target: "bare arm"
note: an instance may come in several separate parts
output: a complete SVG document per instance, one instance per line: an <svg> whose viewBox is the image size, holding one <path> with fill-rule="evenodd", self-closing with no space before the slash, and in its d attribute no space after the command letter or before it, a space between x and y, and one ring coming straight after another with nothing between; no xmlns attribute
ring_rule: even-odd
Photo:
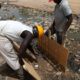
<svg viewBox="0 0 80 80"><path fill-rule="evenodd" d="M24 39L21 45L20 46L19 52L19 56L25 53L27 48L29 45L33 37L33 35L28 31L24 31L21 35L22 38Z"/></svg>
<svg viewBox="0 0 80 80"><path fill-rule="evenodd" d="M72 14L69 15L65 17L68 19L68 20L66 24L64 30L64 34L70 26L71 24L73 19Z"/></svg>

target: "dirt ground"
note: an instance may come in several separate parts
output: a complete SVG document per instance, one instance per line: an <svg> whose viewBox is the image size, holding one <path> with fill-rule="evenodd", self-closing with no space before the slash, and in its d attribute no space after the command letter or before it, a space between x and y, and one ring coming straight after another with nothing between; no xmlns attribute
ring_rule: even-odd
<svg viewBox="0 0 80 80"><path fill-rule="evenodd" d="M32 0L8 0L6 1L10 1L11 4L15 4L19 6L21 6L33 8L43 10L50 11L48 12L53 11L55 5L52 1L50 4L49 0L35 0L35 2ZM74 13L79 14L80 12L79 8L80 10L80 0L68 0L73 12Z"/></svg>
<svg viewBox="0 0 80 80"><path fill-rule="evenodd" d="M35 50L37 54L37 62L32 61L34 62L32 63L35 69L38 73L42 79L43 80L80 80L80 64L76 64L78 63L74 62L75 58L75 54L79 54L77 55L80 56L80 15L75 15L73 16L74 18L73 22L67 33L66 37L67 37L65 41L66 47L68 48L69 52L68 67L67 65L66 72L64 73L62 72L57 70L56 67L56 65L53 66L47 61L45 56L41 54L42 53L38 51L40 50L36 50L36 42L32 43L34 44L33 47ZM17 7L13 5L8 5L4 4L0 10L0 19L3 20L9 19L16 20L20 21L31 26L34 25L35 22L37 22L43 25L44 25L44 29L46 30L51 24L54 17L53 14L45 11L42 11L34 9L29 8ZM13 71L5 65L4 64L5 62L3 58L2 57L1 55L0 58L0 80L17 80L14 71Z"/></svg>
<svg viewBox="0 0 80 80"><path fill-rule="evenodd" d="M0 2L5 2L6 3L7 2L9 4L14 4L18 6L28 7L33 8L40 10L42 10L49 11L49 12L54 10L54 8L55 4L53 2L49 2L49 0L35 0L35 3L34 0L0 0ZM80 7L80 0L68 0L74 14L80 14L80 9L79 11Z"/></svg>

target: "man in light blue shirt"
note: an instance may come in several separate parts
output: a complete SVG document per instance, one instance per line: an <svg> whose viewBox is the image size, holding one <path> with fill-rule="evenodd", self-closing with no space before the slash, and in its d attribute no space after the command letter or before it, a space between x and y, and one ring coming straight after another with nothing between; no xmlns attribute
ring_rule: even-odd
<svg viewBox="0 0 80 80"><path fill-rule="evenodd" d="M64 35L65 37L66 32L71 24L72 22L72 11L69 5L67 0L53 0L56 4L54 12L54 19L53 23L50 28L47 30L45 34L48 35L49 30L51 31L51 35L52 34L56 33L57 37L57 41L59 44L63 44L64 40Z"/></svg>

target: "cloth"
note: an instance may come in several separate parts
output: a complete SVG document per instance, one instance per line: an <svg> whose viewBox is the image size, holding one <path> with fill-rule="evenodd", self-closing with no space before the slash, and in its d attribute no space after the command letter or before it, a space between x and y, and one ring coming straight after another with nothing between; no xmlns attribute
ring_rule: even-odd
<svg viewBox="0 0 80 80"><path fill-rule="evenodd" d="M62 0L60 3L55 6L54 14L55 24L55 29L60 32L62 32L64 27L65 27L65 25L67 21L67 20L66 16L71 15L69 14L73 14L72 13L71 9L67 0Z"/></svg>
<svg viewBox="0 0 80 80"><path fill-rule="evenodd" d="M26 30L32 33L33 35L32 28L32 27L27 26L17 21L7 20L5 21L0 21L0 52L2 56L3 56L5 60L8 64L13 70L16 70L20 68L19 59L17 55L16 56L17 53L14 49L12 44L11 43L8 39L9 37L9 39L14 41L18 43L19 45L23 40L20 36L23 31Z"/></svg>
<svg viewBox="0 0 80 80"><path fill-rule="evenodd" d="M6 36L12 40L18 42L19 43L20 42L21 43L23 39L20 37L21 33L25 30L26 30L32 33L33 35L32 27L30 27L26 25L24 25L24 24L17 21L7 20L5 21L0 21L0 35L5 36Z"/></svg>
<svg viewBox="0 0 80 80"><path fill-rule="evenodd" d="M0 53L3 57L9 66L14 70L18 70L20 68L19 59L17 55L16 56L17 52L15 52L15 51L12 44L10 42L7 38L0 36Z"/></svg>

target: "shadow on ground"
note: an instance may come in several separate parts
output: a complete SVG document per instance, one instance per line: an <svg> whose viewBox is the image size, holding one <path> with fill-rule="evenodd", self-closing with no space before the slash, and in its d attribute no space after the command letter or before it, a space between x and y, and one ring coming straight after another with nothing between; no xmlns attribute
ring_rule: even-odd
<svg viewBox="0 0 80 80"><path fill-rule="evenodd" d="M0 75L9 77L17 79L19 79L15 71L13 70L5 63L5 65L4 63L1 67L0 65ZM35 80L28 72L24 71L26 79L29 80Z"/></svg>

